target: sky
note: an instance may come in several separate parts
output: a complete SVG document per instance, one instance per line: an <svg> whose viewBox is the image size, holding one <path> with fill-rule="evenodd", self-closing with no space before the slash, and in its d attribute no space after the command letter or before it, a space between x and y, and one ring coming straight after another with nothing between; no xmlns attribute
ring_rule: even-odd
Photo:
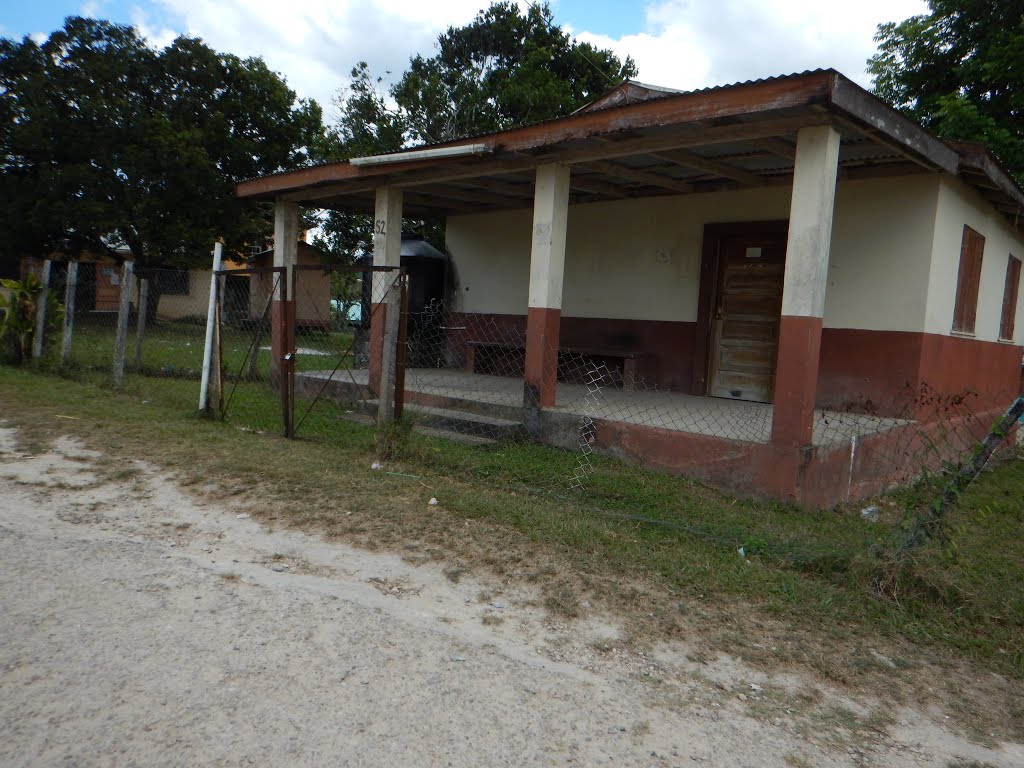
<svg viewBox="0 0 1024 768"><path fill-rule="evenodd" d="M19 38L29 35L40 39L61 26L66 15L89 16L137 26L154 46L164 46L180 34L198 37L217 50L244 56L261 56L300 96L318 99L329 122L336 113L331 103L355 63L365 60L376 75L397 77L414 54L431 55L437 37L449 26L467 24L489 0L185 0L4 0L0 13L0 37ZM873 36L878 24L928 12L923 0L586 0L550 0L555 22L576 38L635 58L641 82L681 89L698 88L831 66L867 88L866 59L876 51Z"/></svg>

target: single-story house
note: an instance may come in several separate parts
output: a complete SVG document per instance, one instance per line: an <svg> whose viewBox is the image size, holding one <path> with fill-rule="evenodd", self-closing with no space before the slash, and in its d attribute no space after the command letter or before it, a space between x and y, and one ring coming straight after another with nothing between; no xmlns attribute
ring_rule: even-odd
<svg viewBox="0 0 1024 768"><path fill-rule="evenodd" d="M294 281L293 289L296 294L293 298L296 324L305 327L329 328L331 324L331 301L332 295L331 272L305 268ZM254 272L251 277L251 286L249 296L250 317L255 319L263 316L278 278L273 272ZM297 240L295 264L304 267L322 266L328 261L328 254L303 240ZM275 252L272 247L249 258L247 267L257 269L275 266Z"/></svg>
<svg viewBox="0 0 1024 768"><path fill-rule="evenodd" d="M139 280L143 277L159 282L159 298L155 311L157 320L205 319L208 307L211 268L178 269L174 268L148 268L143 271L137 271L131 285L129 301L133 311L137 309L139 297ZM88 252L77 255L78 269L75 305L77 313L118 313L120 304L122 271L123 261L131 260L131 253L126 249L115 250L116 256ZM53 265L51 269L51 285L59 292L64 291L67 262L72 258L64 253L53 253L49 257ZM22 276L32 273L39 277L42 272L43 259L27 257L21 260L20 269ZM244 278L242 286L237 278L229 279L231 288L242 293L248 302L248 278ZM245 263L225 260L223 269L244 269Z"/></svg>
<svg viewBox="0 0 1024 768"><path fill-rule="evenodd" d="M617 370L628 386L614 395L633 404L593 418L586 438L596 448L750 493L823 505L876 492L892 479L864 448L926 418L921 391L950 396L969 387L978 393L979 407L998 414L1019 393L1024 324L1018 290L1024 243L1024 190L983 146L943 141L834 70L822 70L683 93L628 81L569 117L483 136L272 175L238 184L239 197L276 203L277 243L294 242L297 204L374 214L376 265L398 266L402 217L444 216L450 259L448 345L456 364L476 373L465 361L488 342L481 329L498 329L521 342L521 415L535 437L563 443L554 417L565 411L563 361L572 351ZM859 411L874 426L843 441L822 437L822 413ZM635 416L672 398L705 417L707 425ZM714 426L728 417L762 425L746 431ZM295 249L278 249L279 264L296 259Z"/></svg>

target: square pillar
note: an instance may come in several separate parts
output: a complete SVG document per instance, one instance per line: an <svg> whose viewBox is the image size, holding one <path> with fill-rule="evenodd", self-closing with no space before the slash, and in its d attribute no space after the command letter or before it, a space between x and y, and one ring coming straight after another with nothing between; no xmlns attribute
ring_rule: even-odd
<svg viewBox="0 0 1024 768"><path fill-rule="evenodd" d="M273 266L287 268L284 274L276 273L271 276L274 292L271 309L271 379L275 388L280 384L283 358L286 354L294 352L295 306L293 267L297 263L298 243L298 206L294 202L275 202L274 249Z"/></svg>
<svg viewBox="0 0 1024 768"><path fill-rule="evenodd" d="M772 442L782 447L797 448L811 445L812 441L822 324L825 301L840 142L840 136L830 125L803 128L798 131L794 170L773 403Z"/></svg>
<svg viewBox="0 0 1024 768"><path fill-rule="evenodd" d="M370 332L369 372L368 385L371 392L378 395L389 392L394 374L394 339L391 350L387 350L385 342L389 325L388 310L391 287L397 277L397 272L376 272L372 274ZM400 267L403 195L400 188L384 186L376 190L373 230L373 266ZM381 417L387 417L388 406L383 401L391 399L381 396ZM390 319L397 329L397 316L394 308Z"/></svg>
<svg viewBox="0 0 1024 768"><path fill-rule="evenodd" d="M553 407L555 402L560 320L571 170L566 165L550 164L538 168L536 173L525 362L524 403L529 429L532 418L540 408Z"/></svg>

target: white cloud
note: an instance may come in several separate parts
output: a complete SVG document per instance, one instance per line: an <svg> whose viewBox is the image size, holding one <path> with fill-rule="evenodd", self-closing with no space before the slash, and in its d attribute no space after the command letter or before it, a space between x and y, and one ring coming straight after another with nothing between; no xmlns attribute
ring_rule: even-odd
<svg viewBox="0 0 1024 768"><path fill-rule="evenodd" d="M202 38L213 48L243 56L261 56L272 69L284 75L300 96L316 98L324 108L329 120L333 114L330 103L337 90L348 82L348 74L357 62L366 60L374 74L384 76L389 71L396 75L404 71L410 57L416 53L431 54L437 37L450 25L462 25L471 20L486 0L434 0L414 3L407 0L292 0L286 4L275 0L221 0L213 4L207 0L158 0L173 20L180 20L181 32Z"/></svg>
<svg viewBox="0 0 1024 768"><path fill-rule="evenodd" d="M175 39L179 36L179 33L172 29L165 27L161 28L150 25L148 17L144 11L137 7L132 8L132 23L138 30L141 35L147 40L149 44L156 48L162 48L168 46Z"/></svg>
<svg viewBox="0 0 1024 768"><path fill-rule="evenodd" d="M820 0L787 0L776 2L761 0L661 0L646 7L644 32L615 38L579 32L577 38L615 50L620 56L631 55L637 63L641 81L684 89L722 84L831 66L865 86L870 82L865 70L867 58L875 52L874 34L879 23L899 20L928 10L924 0L860 0L854 3L824 2Z"/></svg>
<svg viewBox="0 0 1024 768"><path fill-rule="evenodd" d="M875 50L873 36L878 23L926 11L924 0L858 0L852 4L815 0L648 0L643 15L643 31L616 37L589 33L581 23L575 37L635 58L643 81L678 88L696 88L821 67L834 67L866 86L865 61ZM332 98L347 83L350 70L358 61L367 60L374 75L401 74L413 54L432 54L437 36L448 27L466 24L490 0L291 0L285 4L277 0L154 0L165 12L164 22L154 25L136 8L135 22L154 43L167 44L178 32L200 37L215 49L243 56L262 56L271 68L284 75L300 96L316 98L324 107L328 120L333 119Z"/></svg>

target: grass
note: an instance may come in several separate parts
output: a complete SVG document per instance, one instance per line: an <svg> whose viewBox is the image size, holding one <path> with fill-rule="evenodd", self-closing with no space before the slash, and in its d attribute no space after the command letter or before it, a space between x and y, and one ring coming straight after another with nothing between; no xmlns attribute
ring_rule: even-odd
<svg viewBox="0 0 1024 768"><path fill-rule="evenodd" d="M675 476L646 472L609 459L596 459L583 494L567 491L565 479L577 465L573 454L519 442L490 449L471 448L398 429L388 443L390 474L369 469L379 455L375 429L339 419L336 407L317 407L309 416L309 432L322 438L286 442L278 436L277 404L266 388L247 384L239 389L240 405L228 423L195 418L196 382L129 375L120 391L23 370L0 368L0 391L6 417L20 426L25 443L73 433L113 456L142 458L174 472L182 482L239 505L268 524L315 529L365 547L399 550L414 540L420 557L440 561L453 582L466 575L534 585L556 621L580 615L583 601L618 614L632 643L684 637L700 657L713 658L724 651L769 669L809 669L834 682L902 702L928 695L958 703L965 719L984 720L984 729L1024 739L1024 599L1018 587L1024 580L1024 467L1019 459L983 474L948 518L946 540L929 542L895 572L869 555L901 531L898 514L873 524L860 518L859 507L814 513L779 504L738 499ZM433 495L442 503L428 509L425 502Z"/></svg>
<svg viewBox="0 0 1024 768"><path fill-rule="evenodd" d="M172 321L164 320L151 323L147 326L144 339L141 370L149 375L198 379L201 373L205 338L205 322L184 320ZM76 319L70 359L71 367L84 371L110 372L112 366L116 332L114 316L83 316ZM226 378L233 378L240 372L249 372L249 355L256 339L258 348L251 378L264 381L269 377L271 360L269 331L258 335L254 324L238 326L225 323L222 328L222 358ZM344 365L350 365L353 335L349 333L309 328L298 331L296 370L331 370L342 357L348 359ZM135 361L136 327L130 324L126 344L126 370L133 370ZM52 366L59 352L60 338L55 335L50 342L49 357Z"/></svg>

